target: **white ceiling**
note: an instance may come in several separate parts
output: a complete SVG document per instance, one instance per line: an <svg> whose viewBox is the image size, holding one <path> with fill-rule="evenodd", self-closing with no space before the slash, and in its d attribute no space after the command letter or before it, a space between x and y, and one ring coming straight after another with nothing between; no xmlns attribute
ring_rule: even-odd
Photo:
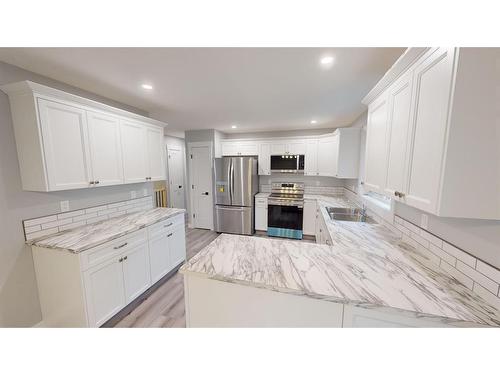
<svg viewBox="0 0 500 375"><path fill-rule="evenodd" d="M0 48L0 60L147 111L152 117L168 122L170 130L180 130L214 128L226 132L247 132L339 127L348 125L365 110L361 100L403 52L403 48ZM323 69L318 62L323 55L331 55L336 58L331 69ZM151 92L140 88L141 83L150 83L155 87ZM317 124L309 125L312 118L317 119ZM236 130L231 129L231 124L239 124Z"/></svg>

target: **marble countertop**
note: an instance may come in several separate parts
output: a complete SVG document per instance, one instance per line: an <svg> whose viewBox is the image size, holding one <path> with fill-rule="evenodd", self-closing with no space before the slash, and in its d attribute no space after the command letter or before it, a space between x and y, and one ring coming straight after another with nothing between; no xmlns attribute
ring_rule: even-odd
<svg viewBox="0 0 500 375"><path fill-rule="evenodd" d="M335 196L307 195L317 200L335 245L331 246L297 241L223 234L180 268L182 273L193 273L199 276L336 302L369 308L392 311L455 325L475 324L496 326L500 325L500 312L418 253L411 246L401 243L399 237L381 224L372 224L334 221L326 216L325 206L353 207L353 203L342 197Z"/></svg>
<svg viewBox="0 0 500 375"><path fill-rule="evenodd" d="M265 198L269 197L271 193L261 192L258 193L254 196L257 198Z"/></svg>
<svg viewBox="0 0 500 375"><path fill-rule="evenodd" d="M187 210L174 208L156 208L125 215L95 223L86 225L31 241L26 242L30 245L47 248L67 250L76 253L81 252L122 236L136 231L150 225L176 215L182 214Z"/></svg>

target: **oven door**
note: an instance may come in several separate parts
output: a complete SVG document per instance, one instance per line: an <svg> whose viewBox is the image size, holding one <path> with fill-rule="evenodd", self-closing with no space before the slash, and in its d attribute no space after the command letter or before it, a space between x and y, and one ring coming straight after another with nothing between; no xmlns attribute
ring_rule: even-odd
<svg viewBox="0 0 500 375"><path fill-rule="evenodd" d="M271 201L268 205L268 229L267 234L270 236L285 237L287 238L302 239L303 233L302 229L303 227L303 205L286 205L272 204Z"/></svg>

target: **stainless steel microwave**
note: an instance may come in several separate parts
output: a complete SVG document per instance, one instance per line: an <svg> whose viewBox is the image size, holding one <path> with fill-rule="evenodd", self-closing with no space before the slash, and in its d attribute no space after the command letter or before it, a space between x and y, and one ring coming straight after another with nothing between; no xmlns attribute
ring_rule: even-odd
<svg viewBox="0 0 500 375"><path fill-rule="evenodd" d="M271 167L271 173L304 173L304 169L305 157L304 155L271 155L271 159L270 163Z"/></svg>

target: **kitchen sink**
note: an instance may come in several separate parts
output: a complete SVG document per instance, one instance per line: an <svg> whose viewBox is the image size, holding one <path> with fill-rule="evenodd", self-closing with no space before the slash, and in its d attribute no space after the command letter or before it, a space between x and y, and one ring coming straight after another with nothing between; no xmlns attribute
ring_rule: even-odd
<svg viewBox="0 0 500 375"><path fill-rule="evenodd" d="M366 215L363 209L357 208L350 208L330 207L326 207L326 211L332 220L347 221L356 222L360 222L372 224L377 223L372 218Z"/></svg>

